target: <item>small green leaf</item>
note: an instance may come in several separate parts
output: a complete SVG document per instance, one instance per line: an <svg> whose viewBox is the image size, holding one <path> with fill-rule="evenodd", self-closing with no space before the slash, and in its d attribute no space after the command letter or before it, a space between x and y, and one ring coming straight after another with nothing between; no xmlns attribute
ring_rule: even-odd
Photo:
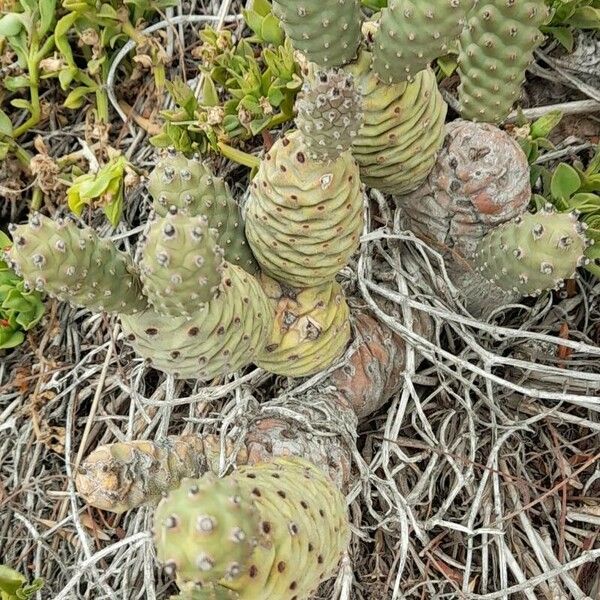
<svg viewBox="0 0 600 600"><path fill-rule="evenodd" d="M576 170L568 164L560 163L556 169L552 177L551 185L550 189L552 194L555 198L568 199L578 190L581 185L581 180Z"/></svg>
<svg viewBox="0 0 600 600"><path fill-rule="evenodd" d="M589 6L583 6L576 9L570 18L569 23L572 27L580 29L600 29L600 8L596 8Z"/></svg>
<svg viewBox="0 0 600 600"><path fill-rule="evenodd" d="M5 112L0 109L0 135L11 137L13 136L13 128L12 123L10 119Z"/></svg>
<svg viewBox="0 0 600 600"><path fill-rule="evenodd" d="M437 58L437 63L441 71L445 77L450 77L456 70L458 66L457 57L454 55L450 54L445 56Z"/></svg>
<svg viewBox="0 0 600 600"><path fill-rule="evenodd" d="M28 101L22 98L19 98L11 100L10 104L15 107L18 108L27 110L31 112L31 103Z"/></svg>
<svg viewBox="0 0 600 600"><path fill-rule="evenodd" d="M37 29L39 37L43 37L50 29L56 14L56 0L38 0L38 4L40 16L39 24Z"/></svg>
<svg viewBox="0 0 600 600"><path fill-rule="evenodd" d="M120 221L122 216L124 199L123 186L121 181L120 188L114 199L109 203L104 206L104 212L112 226L116 227Z"/></svg>
<svg viewBox="0 0 600 600"><path fill-rule="evenodd" d="M285 35L278 19L274 15L270 14L263 19L260 35L265 42L275 45L280 45L284 43Z"/></svg>
<svg viewBox="0 0 600 600"><path fill-rule="evenodd" d="M65 100L63 104L65 108L71 109L75 109L79 108L83 105L85 101L85 97L89 94L95 91L92 87L82 86L76 88L71 91Z"/></svg>
<svg viewBox="0 0 600 600"><path fill-rule="evenodd" d="M22 30L24 26L22 18L19 14L15 13L9 13L0 18L0 36L9 38L17 35Z"/></svg>
<svg viewBox="0 0 600 600"><path fill-rule="evenodd" d="M563 114L557 110L549 113L532 123L530 130L531 139L543 138L547 138L553 130L560 122L562 120Z"/></svg>
<svg viewBox="0 0 600 600"><path fill-rule="evenodd" d="M574 44L574 37L571 29L567 27L545 27L541 29L543 32L552 35L570 54L573 50Z"/></svg>

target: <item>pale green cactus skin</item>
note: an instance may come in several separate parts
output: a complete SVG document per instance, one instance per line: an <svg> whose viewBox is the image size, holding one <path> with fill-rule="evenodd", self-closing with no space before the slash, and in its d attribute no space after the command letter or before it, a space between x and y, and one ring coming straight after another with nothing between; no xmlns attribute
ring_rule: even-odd
<svg viewBox="0 0 600 600"><path fill-rule="evenodd" d="M243 222L239 208L223 179L214 175L208 166L196 158L188 159L182 154L171 150L155 167L148 179L148 190L153 199L153 206L157 214L164 217L173 206L180 212L193 216L202 215L208 220L209 227L218 230L218 244L224 249L226 260L243 268L250 273L256 273L258 268L245 238Z"/></svg>
<svg viewBox="0 0 600 600"><path fill-rule="evenodd" d="M200 586L193 583L188 584L182 584L180 593L174 596L171 596L169 600L238 600L240 595L219 585L212 585Z"/></svg>
<svg viewBox="0 0 600 600"><path fill-rule="evenodd" d="M145 294L156 311L163 315L191 317L198 309L198 305L215 299L222 291L221 281L224 269L224 251L218 244L217 230L209 228L208 221L205 216L188 217L172 208L172 212L152 222L148 229L145 241L141 249L140 273Z"/></svg>
<svg viewBox="0 0 600 600"><path fill-rule="evenodd" d="M71 220L56 222L36 212L30 218L28 224L11 227L14 243L7 255L7 261L24 280L26 285L77 306L85 306L92 310L135 314L147 309L148 303L141 291L141 284L135 268L130 258L116 249L110 241L99 238L93 229L86 226L79 227Z"/></svg>
<svg viewBox="0 0 600 600"><path fill-rule="evenodd" d="M305 377L324 370L340 358L348 345L351 335L349 309L341 286L336 282L330 282L318 287L302 289L291 294L277 282L263 274L260 278L260 282L272 305L275 316L271 332L256 359L256 364L272 373L293 377Z"/></svg>
<svg viewBox="0 0 600 600"><path fill-rule="evenodd" d="M444 129L447 107L439 91L434 73L429 69L418 72L411 83L383 84L370 68L371 55L364 51L357 62L346 68L355 75L356 84L362 95L364 120L357 136L353 138L352 152L360 167L361 179L366 185L394 195L405 194L419 187L431 172L444 139Z"/></svg>
<svg viewBox="0 0 600 600"><path fill-rule="evenodd" d="M361 110L361 97L354 85L354 78L343 71L318 71L307 76L296 105L297 112L296 123L307 149L307 154L312 161L327 162L337 159L342 153L350 149L359 129L363 116Z"/></svg>
<svg viewBox="0 0 600 600"><path fill-rule="evenodd" d="M463 118L481 122L500 123L508 116L515 102L519 100L526 70L533 59L533 52L544 38L538 28L547 22L550 14L544 0L482 0L470 14L467 27L463 31L460 41L459 70L461 81L459 90L460 110Z"/></svg>
<svg viewBox="0 0 600 600"><path fill-rule="evenodd" d="M577 268L586 264L585 251L587 244L583 225L579 223L575 213L556 213L549 209L535 214L526 214L491 230L480 242L473 260L477 272L500 288L518 293L522 296L531 295L536 296L547 290L558 289L564 285L564 280L575 277Z"/></svg>
<svg viewBox="0 0 600 600"><path fill-rule="evenodd" d="M273 462L244 467L219 481L209 474L198 480L185 480L180 488L163 500L156 510L154 529L158 557L182 585L192 582L204 585L216 584L237 593L240 600L306 600L320 583L332 575L349 542L349 527L345 500L329 477L311 463L299 458L277 458Z"/></svg>
<svg viewBox="0 0 600 600"><path fill-rule="evenodd" d="M315 105L315 114L311 115L309 110L303 109L299 117L299 129L278 140L267 153L252 184L250 197L246 210L246 235L261 269L268 275L287 285L300 288L317 286L332 280L345 265L358 246L363 223L363 207L359 168L348 149L352 138L352 129L358 129L360 96L348 91L348 76L332 70L317 73L315 78L308 78L308 85L317 85L318 93L313 94L306 88L303 101ZM326 158L316 160L309 158L316 148L327 149ZM321 115L334 114L333 118L325 123ZM334 149L329 143L332 139L341 144ZM347 127L344 115L350 117L351 125ZM340 97L347 99L349 103L338 104ZM321 133L328 129L327 137Z"/></svg>
<svg viewBox="0 0 600 600"><path fill-rule="evenodd" d="M272 311L267 298L256 279L239 267L225 262L222 280L223 290L218 297L205 304L199 304L196 311L189 317L164 316L150 310L135 316L121 315L124 335L129 344L156 369L172 374L176 377L209 380L238 370L253 361L259 348L263 345L271 327Z"/></svg>
<svg viewBox="0 0 600 600"><path fill-rule="evenodd" d="M361 19L360 0L273 0L273 13L281 20L285 33L291 40L295 49L303 53L308 60L320 66L329 68L342 66L355 58L361 39Z"/></svg>
<svg viewBox="0 0 600 600"><path fill-rule="evenodd" d="M29 284L69 302L97 311L103 310L119 313L126 341L152 366L176 377L209 380L236 371L252 362L270 332L273 315L268 299L255 278L240 267L225 262L205 219L174 214L160 220L150 228L149 238L140 250L146 296L133 262L106 240L101 240L89 227L79 228L73 223L59 223L38 215L33 216L29 224L12 228L15 242L7 258ZM161 252L167 252L172 271L159 272ZM200 268L196 261L199 252L206 260ZM203 235L194 240L194 228L198 228ZM165 228L179 235L165 237ZM200 275L208 280L203 286L199 280ZM148 297L157 309L149 309Z"/></svg>
<svg viewBox="0 0 600 600"><path fill-rule="evenodd" d="M374 54L373 69L381 81L389 84L410 81L422 70L428 67L432 60L448 53L452 44L459 36L466 22L467 12L475 5L475 0L390 0L389 6L382 11L379 27L374 36L373 50Z"/></svg>

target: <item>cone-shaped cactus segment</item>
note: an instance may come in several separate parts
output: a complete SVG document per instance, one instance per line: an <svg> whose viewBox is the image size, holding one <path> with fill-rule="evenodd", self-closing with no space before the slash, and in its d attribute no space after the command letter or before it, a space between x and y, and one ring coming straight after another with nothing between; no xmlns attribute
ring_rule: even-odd
<svg viewBox="0 0 600 600"><path fill-rule="evenodd" d="M363 97L362 107L364 115L363 124L353 142L352 153L359 164L362 182L383 192L399 195L407 193L418 187L426 178L434 166L437 154L444 140L444 128L447 106L439 92L435 75L431 69L420 71L411 83L386 84L379 81L370 68L371 55L364 51L357 62L346 68L355 75L357 86Z"/></svg>
<svg viewBox="0 0 600 600"><path fill-rule="evenodd" d="M28 224L11 227L14 243L7 255L8 262L29 286L77 306L83 306L92 310L135 314L146 309L148 304L141 291L141 284L130 259L116 248L110 241L99 238L94 230L86 226L80 227L73 221L54 221L40 214L35 214L30 217Z"/></svg>
<svg viewBox="0 0 600 600"><path fill-rule="evenodd" d="M274 280L263 274L260 279L262 286L275 308L275 318L271 334L258 356L255 364L273 373L295 377L308 376L328 368L342 355L348 344L351 334L348 308L341 285L334 281L315 288L308 288L291 293Z"/></svg>
<svg viewBox="0 0 600 600"><path fill-rule="evenodd" d="M334 70L319 70L308 74L296 105L297 113L296 123L306 147L309 159L325 162L334 160L351 148L353 140L356 137L362 121L361 96L354 86L354 78L344 71Z"/></svg>
<svg viewBox="0 0 600 600"><path fill-rule="evenodd" d="M575 276L577 267L585 264L586 259L584 254L587 245L584 233L584 226L578 222L575 213L557 213L551 210L546 210L535 214L527 214L492 230L480 243L474 259L476 269L479 273L502 289L515 291L523 295L538 295L547 290L558 289L564 285L564 280Z"/></svg>
<svg viewBox="0 0 600 600"><path fill-rule="evenodd" d="M198 480L185 480L181 487L162 501L155 514L155 539L158 556L169 573L177 577L182 584L192 582L204 585L219 585L237 593L240 600L260 600L305 599L324 580L331 576L348 544L349 530L345 500L329 477L311 463L298 458L278 458L274 462L239 468L237 472L221 480L208 475Z"/></svg>
<svg viewBox="0 0 600 600"><path fill-rule="evenodd" d="M549 10L543 0L482 0L469 15L468 25L463 31L460 41L459 72L461 79L459 94L461 115L466 119L483 122L498 123L505 119L515 102L519 99L527 68L533 59L533 51L544 39L538 28L548 21Z"/></svg>
<svg viewBox="0 0 600 600"><path fill-rule="evenodd" d="M153 311L147 311L134 317L122 316L121 319L126 340L132 345L134 349L154 367L175 377L208 380L236 371L252 362L270 331L272 320L272 309L257 280L251 275L239 267L225 262L221 283L223 291L218 297L206 303L198 304L195 311L189 316L163 316Z"/></svg>
<svg viewBox="0 0 600 600"><path fill-rule="evenodd" d="M173 207L167 216L159 218L150 224L144 245L141 249L142 258L140 268L144 291L156 311L163 315L180 316L189 316L198 310L199 304L205 303L217 297L222 290L221 281L224 268L223 249L217 244L217 231L209 228L207 219L203 216L190 217L179 212Z"/></svg>
<svg viewBox="0 0 600 600"><path fill-rule="evenodd" d="M361 19L360 0L274 0L273 5L274 14L281 19L286 34L291 40L295 49L301 51L309 61L325 67L339 67L349 62L355 58L361 39Z"/></svg>
<svg viewBox="0 0 600 600"><path fill-rule="evenodd" d="M432 60L448 53L452 45L459 36L465 24L468 11L474 6L476 0L390 0L389 6L382 11L379 28L375 34L373 48L374 55L373 68L380 80L386 83L397 83L413 79L418 72L428 67Z"/></svg>
<svg viewBox="0 0 600 600"><path fill-rule="evenodd" d="M170 151L158 163L150 175L148 182L148 190L153 199L153 205L158 215L165 217L173 206L180 212L192 216L202 215L207 219L209 227L217 230L218 243L225 251L225 260L255 274L258 268L245 238L243 221L239 208L223 179L214 175L208 166L195 158L189 159L180 153Z"/></svg>

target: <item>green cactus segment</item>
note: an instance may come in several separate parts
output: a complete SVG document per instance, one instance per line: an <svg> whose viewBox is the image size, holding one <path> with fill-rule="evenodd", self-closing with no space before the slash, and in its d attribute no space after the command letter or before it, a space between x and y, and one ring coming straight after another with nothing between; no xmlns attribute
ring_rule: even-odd
<svg viewBox="0 0 600 600"><path fill-rule="evenodd" d="M358 132L362 118L361 107L361 97L355 88L353 77L342 71L328 70L330 71L319 70L307 78L296 105L297 113L296 124L302 135L309 159L324 162L334 160L352 147L352 142Z"/></svg>
<svg viewBox="0 0 600 600"><path fill-rule="evenodd" d="M495 0L480 2L470 15L460 40L459 70L461 81L459 91L460 111L463 118L481 122L499 123L504 120L520 96L526 69L533 59L533 50L544 40L539 28L549 19L549 11L543 0Z"/></svg>
<svg viewBox="0 0 600 600"><path fill-rule="evenodd" d="M291 457L245 467L220 481L209 475L197 480L186 480L181 487L162 501L155 513L155 540L158 556L170 573L184 586L192 582L217 591L221 587L236 593L240 600L274 600L307 599L320 583L332 575L349 542L349 527L345 500L328 476L312 464L300 458Z"/></svg>
<svg viewBox="0 0 600 600"><path fill-rule="evenodd" d="M536 214L527 214L495 228L483 238L479 245L473 261L476 269L481 275L502 289L514 291L524 295L538 295L545 291L562 287L565 279L575 277L577 266L583 266L587 260L584 255L588 243L583 232L584 228L578 221L575 213L555 213L551 211L544 211Z"/></svg>
<svg viewBox="0 0 600 600"><path fill-rule="evenodd" d="M474 6L474 0L435 0L431 1L413 0L391 0L388 7L382 11L378 30L374 36L373 50L374 54L373 69L380 80L386 83L397 83L413 79L418 72L426 68L436 58L447 54L452 42L458 38L465 24L467 12Z"/></svg>
<svg viewBox="0 0 600 600"><path fill-rule="evenodd" d="M253 182L246 217L246 234L253 252L263 271L270 276L293 287L314 287L332 280L338 271L343 268L358 246L363 224L363 209L358 166L348 151L328 166L309 160L300 132L294 132L275 143L261 164L259 171Z"/></svg>
<svg viewBox="0 0 600 600"><path fill-rule="evenodd" d="M272 373L293 377L302 377L311 375L327 368L343 354L349 342L351 333L348 307L341 286L336 282L327 283L317 288L307 288L292 294L287 293L281 285L263 274L260 279L264 290L274 306L275 318L271 333L257 359L256 364Z"/></svg>
<svg viewBox="0 0 600 600"><path fill-rule="evenodd" d="M172 207L191 216L203 215L207 218L209 227L218 230L218 243L224 249L226 260L243 268L250 273L255 273L258 268L245 238L243 222L239 208L223 179L215 176L206 165L196 159L188 159L182 154L171 151L157 165L150 175L148 182L148 190L153 199L153 206L158 215L165 217Z"/></svg>
<svg viewBox="0 0 600 600"><path fill-rule="evenodd" d="M303 53L309 61L325 67L338 67L350 62L355 58L361 39L361 19L360 0L273 0L273 14L281 19L284 30L292 42L295 49Z"/></svg>
<svg viewBox="0 0 600 600"><path fill-rule="evenodd" d="M141 292L141 283L129 258L118 250L110 241L99 238L93 229L86 226L80 228L72 221L54 221L40 214L35 214L30 217L28 224L10 227L14 243L7 255L9 263L30 287L77 306L83 306L92 310L135 314L147 309L147 301Z"/></svg>
<svg viewBox="0 0 600 600"><path fill-rule="evenodd" d="M141 253L143 257L140 263L140 272L145 294L156 311L165 316L190 316L198 310L199 304L205 303L217 297L221 290L221 280L224 269L223 249L217 244L217 230L210 229L206 218L202 216L190 217L180 213L173 207L171 212L165 217L159 218L150 224Z"/></svg>
<svg viewBox="0 0 600 600"><path fill-rule="evenodd" d="M204 304L199 304L191 317L162 316L150 310L137 316L121 316L125 338L132 347L155 368L178 377L208 380L236 371L252 362L258 349L262 347L271 327L272 311L267 298L256 279L239 267L225 263L222 278L223 291L216 299Z"/></svg>
<svg viewBox="0 0 600 600"><path fill-rule="evenodd" d="M220 585L208 585L202 586L192 583L182 584L180 593L174 596L171 596L169 600L238 600L240 595Z"/></svg>
<svg viewBox="0 0 600 600"><path fill-rule="evenodd" d="M438 89L434 73L429 68L417 73L413 82L387 85L380 82L370 69L370 54L363 53L358 62L348 68L356 77L356 84L363 96L364 122L353 142L353 154L360 167L361 179L365 184L390 194L401 195L416 189L427 177L433 168L444 139L444 129L447 107Z"/></svg>

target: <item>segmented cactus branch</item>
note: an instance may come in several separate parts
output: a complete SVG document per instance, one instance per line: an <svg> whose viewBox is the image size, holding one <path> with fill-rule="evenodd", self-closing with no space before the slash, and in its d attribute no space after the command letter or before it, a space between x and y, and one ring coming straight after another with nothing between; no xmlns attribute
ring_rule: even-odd
<svg viewBox="0 0 600 600"><path fill-rule="evenodd" d="M361 39L361 17L360 0L273 0L273 13L281 20L285 33L292 41L294 48L302 52L308 60L321 66L330 68L342 66L355 58Z"/></svg>
<svg viewBox="0 0 600 600"><path fill-rule="evenodd" d="M255 273L258 268L245 237L243 221L239 208L223 179L215 176L207 165L201 162L199 158L188 159L183 154L170 150L158 163L149 176L148 190L153 199L153 207L158 215L165 217L173 206L180 212L191 217L202 216L207 219L208 227L217 230L217 242L224 250L224 256L227 261L243 268L250 273Z"/></svg>
<svg viewBox="0 0 600 600"><path fill-rule="evenodd" d="M171 575L176 575L179 581L218 585L236 592L241 600L264 600L305 599L325 580L331 576L349 542L349 529L345 499L328 476L311 463L296 457L276 459L269 463L244 467L220 480L209 473L199 479L187 479L158 505L155 515L154 531L158 557Z"/></svg>
<svg viewBox="0 0 600 600"><path fill-rule="evenodd" d="M76 480L78 492L88 504L113 512L123 512L144 504L157 502L161 495L178 487L183 477L198 477L204 472L217 469L220 450L219 439L211 436L187 436L163 441L128 442L100 447L89 455L82 464ZM331 412L348 424L349 431L356 423L356 417L362 419L376 411L403 386L402 374L406 366L406 343L376 319L364 313L357 313L353 321L354 352L325 380L316 396L299 397L296 406L305 413L308 424L319 423L323 418L322 406L328 407ZM278 456L300 456L325 469L337 486L344 488L351 482L351 451L343 439L335 436L318 436L299 427L296 421L270 415L261 416L251 422L241 451L235 457L238 465L268 462ZM415 314L414 332L429 338L432 334L431 323L424 315ZM225 452L230 456L234 446L232 441ZM263 405L267 415L270 402Z"/></svg>
<svg viewBox="0 0 600 600"><path fill-rule="evenodd" d="M215 436L203 436L190 435L172 437L158 441L135 441L116 443L99 447L88 456L78 469L75 481L78 493L90 505L110 512L121 513L147 503L155 505L166 492L178 487L184 477L198 477L208 470L217 469L220 452L220 440ZM243 463L243 452L237 457L239 462ZM227 445L230 452L233 446Z"/></svg>
<svg viewBox="0 0 600 600"><path fill-rule="evenodd" d="M465 26L467 13L475 5L475 0L390 0L389 6L382 11L379 27L374 36L373 50L374 54L373 69L380 80L386 83L397 83L413 79L418 72L428 67L432 60L447 54Z"/></svg>
<svg viewBox="0 0 600 600"><path fill-rule="evenodd" d="M331 70L308 79L308 86L316 86L312 92L305 90L305 100L315 104L315 111L303 110L299 116L302 131L295 131L278 140L267 153L253 182L246 214L246 234L257 261L265 273L286 285L299 288L319 286L332 280L345 265L358 246L363 224L363 206L358 167L349 150L342 150L351 143L343 116L347 115L353 122L357 118L358 94L346 87L350 77ZM310 153L322 148L327 151L328 159L323 161L311 160ZM327 114L333 117L328 121Z"/></svg>
<svg viewBox="0 0 600 600"><path fill-rule="evenodd" d="M61 300L93 310L135 315L146 309L149 304L141 291L141 284L132 260L120 251L108 240L101 239L94 230L86 226L79 226L72 220L54 221L38 213L31 216L27 224L10 227L14 242L13 246L6 254L8 262L30 288L45 292Z"/></svg>
<svg viewBox="0 0 600 600"><path fill-rule="evenodd" d="M513 291L523 296L530 295L536 296L547 290L559 289L565 285L565 279L575 277L577 268L590 262L584 255L587 245L584 224L580 223L575 213L557 213L551 208L535 214L525 214L490 231L481 241L473 258L475 268L482 276L502 289Z"/></svg>
<svg viewBox="0 0 600 600"><path fill-rule="evenodd" d="M302 140L306 147L308 159L320 162L327 162L335 160L343 153L351 149L353 140L357 136L363 117L361 110L361 96L355 87L353 77L344 71L324 70L306 74L306 79L296 104L297 115L296 124L302 135Z"/></svg>
<svg viewBox="0 0 600 600"><path fill-rule="evenodd" d="M184 316L189 317L197 311L199 305L216 299L223 291L222 279L225 268L224 251L218 244L218 231L209 228L207 219L203 216L189 217L172 207L169 213L151 223L146 234L146 238L140 249L141 256L140 269L144 292L156 311L165 316Z"/></svg>
<svg viewBox="0 0 600 600"><path fill-rule="evenodd" d="M531 188L528 160L518 143L507 134L494 126L463 121L454 121L446 125L444 145L439 153L434 167L424 184L412 193L395 198L403 212L406 227L425 240L456 260L470 256L476 251L479 241L494 227L510 220L526 211L531 197Z"/></svg>
<svg viewBox="0 0 600 600"><path fill-rule="evenodd" d="M348 306L341 286L336 282L326 283L321 286L299 290L286 289L274 280L264 275L259 279L274 308L275 317L272 331L256 360L257 365L273 373L294 377L302 377L314 374L328 367L343 354L349 342L351 333Z"/></svg>
<svg viewBox="0 0 600 600"><path fill-rule="evenodd" d="M505 119L520 96L527 68L533 60L533 51L544 40L539 28L549 20L550 12L544 0L481 0L469 15L468 22L460 39L459 72L461 79L459 90L460 110L463 118L482 122L499 123Z"/></svg>
<svg viewBox="0 0 600 600"><path fill-rule="evenodd" d="M360 167L361 179L367 185L389 194L406 194L421 185L431 171L444 138L444 128L447 106L438 89L435 74L429 69L418 72L412 83L383 84L370 69L371 55L363 51L358 61L346 67L355 77L356 84L362 96L363 124L353 142L352 152Z"/></svg>

